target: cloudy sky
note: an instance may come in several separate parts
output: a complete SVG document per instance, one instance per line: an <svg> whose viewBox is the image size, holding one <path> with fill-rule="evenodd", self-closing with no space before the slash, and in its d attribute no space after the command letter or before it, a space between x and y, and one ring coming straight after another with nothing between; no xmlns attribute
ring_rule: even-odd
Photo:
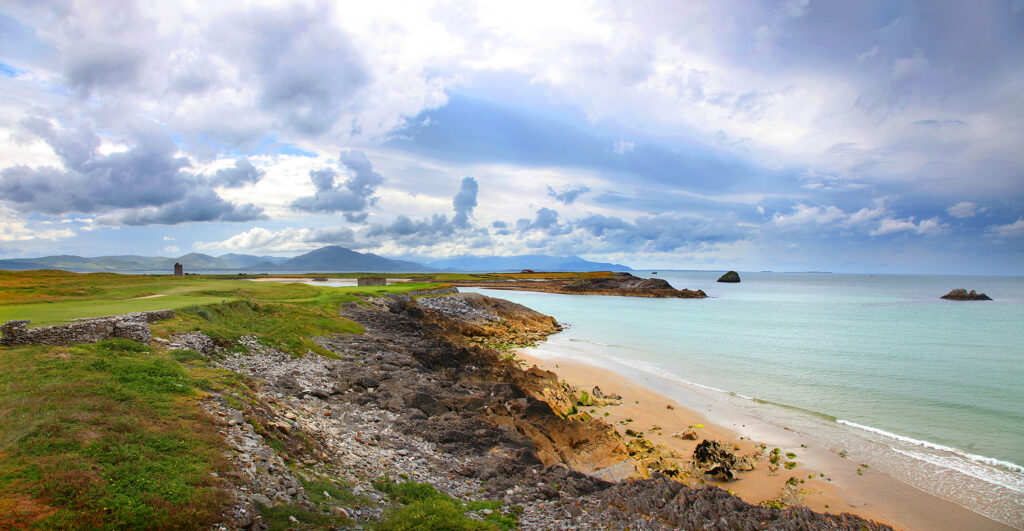
<svg viewBox="0 0 1024 531"><path fill-rule="evenodd" d="M134 254L176 256L187 252L292 255L330 244L420 261L457 255L568 254L650 268L1024 274L1024 0L944 2L779 0L762 2L467 2L48 2L0 2L0 258L65 254Z"/></svg>

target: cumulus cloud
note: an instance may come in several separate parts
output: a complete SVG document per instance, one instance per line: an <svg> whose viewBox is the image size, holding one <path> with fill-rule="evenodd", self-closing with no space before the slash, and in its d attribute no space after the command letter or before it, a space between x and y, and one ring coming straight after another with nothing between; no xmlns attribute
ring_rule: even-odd
<svg viewBox="0 0 1024 531"><path fill-rule="evenodd" d="M192 190L181 200L155 207L146 207L129 210L114 214L103 215L96 218L96 223L100 225L125 225L132 226L157 224L172 225L191 222L239 222L266 219L263 209L252 204L235 204L224 200L211 190L207 189Z"/></svg>
<svg viewBox="0 0 1024 531"><path fill-rule="evenodd" d="M882 219L877 229L873 230L870 234L875 236L884 235L901 232L910 232L923 235L932 235L940 233L947 229L948 225L940 222L939 218L935 217L922 220L916 224L913 217L906 219L888 218Z"/></svg>
<svg viewBox="0 0 1024 531"><path fill-rule="evenodd" d="M1002 225L998 225L992 226L987 229L988 232L1002 239L1009 239L1024 238L1024 218L1020 218L1013 223Z"/></svg>
<svg viewBox="0 0 1024 531"><path fill-rule="evenodd" d="M946 209L947 213L952 216L957 218L964 219L972 217L976 215L977 204L969 201L963 201L951 206Z"/></svg>
<svg viewBox="0 0 1024 531"><path fill-rule="evenodd" d="M478 183L473 177L465 177L461 183L460 190L453 199L453 205L455 212L453 222L456 226L464 228L469 226L469 218L477 204Z"/></svg>
<svg viewBox="0 0 1024 531"><path fill-rule="evenodd" d="M25 219L8 209L0 206L0 241L9 242L41 240L53 241L74 237L76 232L67 228L58 229L33 227Z"/></svg>
<svg viewBox="0 0 1024 531"><path fill-rule="evenodd" d="M547 186L547 192L549 196L566 205L570 205L576 201L580 196L591 191L591 189L584 185L578 184L567 189L562 192L558 192L550 186Z"/></svg>
<svg viewBox="0 0 1024 531"><path fill-rule="evenodd" d="M197 242L194 247L199 250L222 250L260 252L272 252L305 251L328 245L339 245L347 247L355 247L355 234L350 228L286 228L279 231L272 231L262 227L256 227L218 242Z"/></svg>
<svg viewBox="0 0 1024 531"><path fill-rule="evenodd" d="M377 199L373 196L378 186L384 182L383 176L374 171L371 163L362 151L353 150L341 152L338 163L349 171L350 175L345 181L335 184L338 172L331 168L326 168L310 171L310 178L316 189L315 195L300 198L291 203L291 207L296 210L314 213L331 213L342 212L349 222L363 222L367 216L366 209L374 204Z"/></svg>
<svg viewBox="0 0 1024 531"><path fill-rule="evenodd" d="M178 155L176 146L165 131L150 124L141 124L133 132L130 149L103 154L100 150L100 137L90 128L83 124L61 128L42 118L32 118L21 121L23 128L47 142L63 164L63 168L48 166L33 168L21 164L0 169L0 197L21 211L55 215L72 213L101 214L97 219L98 224L173 224L191 221L245 221L262 218L262 210L252 205L236 205L220 198L200 179L186 170L191 164L187 158Z"/></svg>
<svg viewBox="0 0 1024 531"><path fill-rule="evenodd" d="M210 185L216 187L235 188L239 188L259 182L265 174L263 170L255 167L246 159L237 159L233 168L219 169L210 179Z"/></svg>
<svg viewBox="0 0 1024 531"><path fill-rule="evenodd" d="M777 212L772 216L771 224L784 229L798 227L809 224L826 225L831 224L846 218L846 214L840 208L830 205L825 207L815 206L811 206L801 203L793 207L791 211L785 214Z"/></svg>
<svg viewBox="0 0 1024 531"><path fill-rule="evenodd" d="M899 218L887 207L885 198L880 198L875 200L871 206L862 208L852 213L848 213L833 205L821 206L814 206L798 203L787 213L776 212L767 226L785 231L815 230L847 230L879 236L903 232L909 232L922 235L935 235L948 230L948 224L943 223L936 217L915 221L915 217Z"/></svg>
<svg viewBox="0 0 1024 531"><path fill-rule="evenodd" d="M539 231L551 236L556 236L569 233L572 229L569 225L559 223L559 213L552 209L546 207L542 207L537 210L533 219L523 218L519 219L516 224L517 230L521 232Z"/></svg>
<svg viewBox="0 0 1024 531"><path fill-rule="evenodd" d="M574 226L584 230L591 235L599 238L595 244L605 249L628 249L645 252L670 252L702 245L733 241L746 237L751 231L750 227L745 227L730 219L715 219L698 215L674 215L640 216L629 222L617 217L591 214L574 222Z"/></svg>

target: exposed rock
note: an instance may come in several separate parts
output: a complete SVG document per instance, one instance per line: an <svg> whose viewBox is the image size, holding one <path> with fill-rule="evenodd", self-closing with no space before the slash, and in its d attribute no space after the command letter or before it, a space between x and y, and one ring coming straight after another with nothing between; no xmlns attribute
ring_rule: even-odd
<svg viewBox="0 0 1024 531"><path fill-rule="evenodd" d="M216 353L216 346L213 340L201 332L195 331L186 333L172 335L167 348L174 349L188 349L197 351L208 357Z"/></svg>
<svg viewBox="0 0 1024 531"><path fill-rule="evenodd" d="M717 475L729 480L735 479L737 472L751 470L755 467L752 457L747 456L740 456L736 454L736 447L730 444L712 440L703 440L698 444L693 453L692 467L702 475Z"/></svg>
<svg viewBox="0 0 1024 531"><path fill-rule="evenodd" d="M719 278L716 282L725 283L738 283L742 281L736 271L728 271Z"/></svg>
<svg viewBox="0 0 1024 531"><path fill-rule="evenodd" d="M803 508L784 511L749 505L717 488L694 490L658 474L653 481L629 479L649 476L651 470L677 473L650 442L634 436L628 448L609 425L570 411L582 392L559 381L555 373L534 368L524 369L495 350L479 347L454 333L466 327L450 321L501 323L517 328L539 318L521 310L510 311L492 299L471 297L458 301L442 297L440 302L421 305L415 299L343 306L341 314L362 324L366 333L317 338L317 342L338 357L334 359L310 353L297 359L245 337L240 343L248 353L230 353L215 363L244 375L250 391L209 399L209 411L219 418L234 451L228 457L235 463L236 505L230 513L232 528L262 526L253 504L293 503L304 509L311 507L298 479L325 478L350 484L353 494L367 500L353 507L338 508L333 500L326 511L355 520L355 528L365 528L379 517L390 500L370 485L372 478L401 475L465 500L500 500L520 508L520 529L884 529L851 515L819 515ZM589 400L606 400L609 394L594 388ZM742 470L744 458L733 456L733 469ZM497 322L481 317L494 314Z"/></svg>
<svg viewBox="0 0 1024 531"><path fill-rule="evenodd" d="M67 324L27 328L30 321L24 320L9 321L0 326L3 335L0 339L0 345L6 346L35 344L58 345L71 345L81 343L93 343L114 338L126 338L142 343L149 343L152 337L147 323L173 318L174 314L173 310L166 309L73 320Z"/></svg>
<svg viewBox="0 0 1024 531"><path fill-rule="evenodd" d="M680 439L685 440L697 440L698 436L694 429L690 429L680 432L672 433L671 437Z"/></svg>
<svg viewBox="0 0 1024 531"><path fill-rule="evenodd" d="M992 299L983 293L979 294L974 290L968 291L962 288L952 290L941 298L946 300L967 301L988 301Z"/></svg>
<svg viewBox="0 0 1024 531"><path fill-rule="evenodd" d="M892 530L890 526L873 522L847 513L837 514L816 513L804 507L790 507L786 509L776 509L750 504L716 487L709 486L699 489L693 489L660 475L648 480L636 480L617 484L598 495L604 510L601 528L635 528L629 517L645 516L648 520L638 529L678 529L691 530L722 529L815 530L819 529L861 531Z"/></svg>
<svg viewBox="0 0 1024 531"><path fill-rule="evenodd" d="M452 282L452 284L460 286L529 291L584 295L610 295L659 298L704 298L708 296L701 290L675 289L664 279L649 279L639 278L627 273L621 272L605 277L570 279L551 279L524 281L520 280L506 281L477 280Z"/></svg>

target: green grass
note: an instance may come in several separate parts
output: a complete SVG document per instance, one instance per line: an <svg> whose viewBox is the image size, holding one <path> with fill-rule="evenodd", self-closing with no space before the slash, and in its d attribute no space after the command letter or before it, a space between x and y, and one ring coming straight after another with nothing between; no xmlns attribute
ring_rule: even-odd
<svg viewBox="0 0 1024 531"><path fill-rule="evenodd" d="M60 271L40 271L12 272L0 271L0 322L17 319L31 320L30 327L62 323L71 319L168 308L178 309L244 300L266 303L295 304L321 306L335 312L339 303L356 301L362 296L373 296L437 287L441 284L412 283L375 287L337 287L315 286L300 283L256 282L233 277L197 276L178 277L166 276L121 275L108 273L79 274ZM163 295L155 298L136 298L150 295Z"/></svg>
<svg viewBox="0 0 1024 531"><path fill-rule="evenodd" d="M122 528L206 528L218 519L228 500L213 472L225 473L229 464L223 456L223 444L212 421L200 413L196 400L203 380L167 354L127 340L116 340L73 347L20 347L0 350L0 468L0 528L70 529L75 528L117 529Z"/></svg>
<svg viewBox="0 0 1024 531"><path fill-rule="evenodd" d="M518 524L518 515L522 510L517 507L505 512L501 510L503 504L498 501L480 501L465 503L446 494L439 492L431 485L412 481L395 482L389 478L382 478L373 483L375 488L385 493L399 505L386 513L384 520L370 527L377 531L397 531L402 530L421 531L462 530L470 531L483 530L513 530ZM484 516L484 521L475 520L466 515L466 511L478 511L489 508L493 513Z"/></svg>
<svg viewBox="0 0 1024 531"><path fill-rule="evenodd" d="M202 354L189 350L164 350L120 339L91 345L0 347L0 528L67 529L207 529L220 520L229 500L220 478L231 467L215 422L200 412L198 401L205 391L216 391L238 407L254 396L242 377L207 365ZM405 284L392 286L337 288L294 283L246 282L235 278L169 277L35 271L0 274L0 319L31 319L36 326L75 318L169 307L176 308L176 318L151 325L154 335L165 337L174 332L201 330L226 346L244 335L258 335L260 341L299 356L310 350L330 355L310 340L317 335L361 332L359 325L337 315L341 304L362 301L361 297L435 288L441 284ZM330 513L329 508L363 502L343 485L317 481L307 485L318 511L289 506L264 508L267 520L275 528L289 527L292 515L308 528L348 524ZM423 502L456 509L458 529L494 529L464 517L464 507L449 498L432 497L403 506L412 510L424 509ZM285 444L270 437L266 442L280 452ZM155 293L167 294L153 299L121 300Z"/></svg>

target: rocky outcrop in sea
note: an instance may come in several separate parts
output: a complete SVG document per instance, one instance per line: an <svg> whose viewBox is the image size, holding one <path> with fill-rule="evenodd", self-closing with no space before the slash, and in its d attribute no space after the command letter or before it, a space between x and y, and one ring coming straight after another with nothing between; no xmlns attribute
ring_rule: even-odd
<svg viewBox="0 0 1024 531"><path fill-rule="evenodd" d="M740 277L736 271L728 271L719 278L716 282L723 283L737 283L741 282Z"/></svg>
<svg viewBox="0 0 1024 531"><path fill-rule="evenodd" d="M962 288L952 290L941 298L946 300L967 301L988 301L992 300L990 297L983 293L978 293L974 290L968 291Z"/></svg>

